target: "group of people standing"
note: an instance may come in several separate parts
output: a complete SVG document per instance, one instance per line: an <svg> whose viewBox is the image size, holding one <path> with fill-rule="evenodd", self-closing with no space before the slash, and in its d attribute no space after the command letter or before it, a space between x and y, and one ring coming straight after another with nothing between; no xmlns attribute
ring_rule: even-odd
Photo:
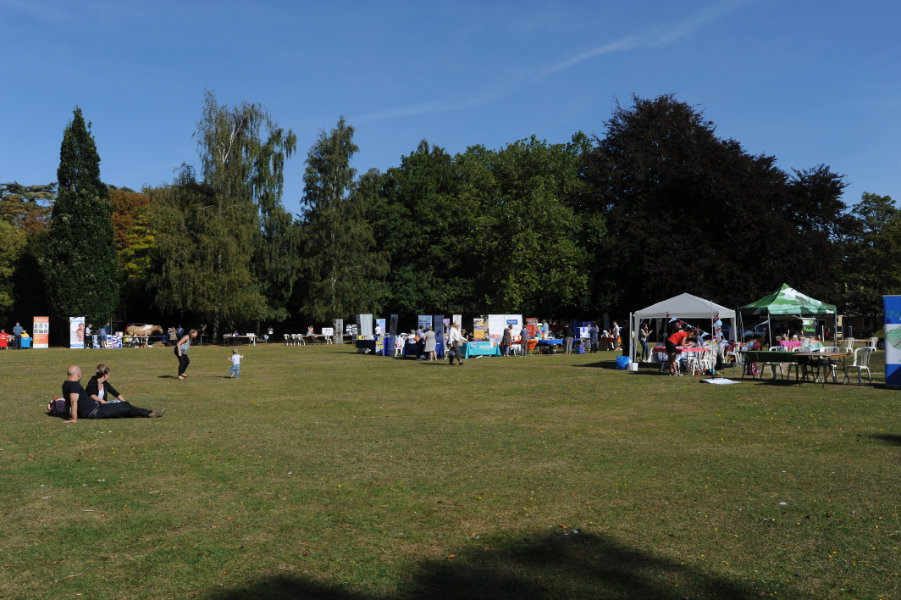
<svg viewBox="0 0 901 600"><path fill-rule="evenodd" d="M606 329L600 330L596 322L592 322L588 330L590 349L591 352L596 352L601 349L599 343L602 339L607 345L606 349L611 350L617 350L621 349L622 345L621 335L622 329L615 320L613 322L610 331Z"/></svg>
<svg viewBox="0 0 901 600"><path fill-rule="evenodd" d="M16 323L12 330L12 334L6 333L5 329L0 329L0 342L6 342L1 345L8 348L11 343L14 349L22 349L22 338L28 336L28 334L18 321Z"/></svg>

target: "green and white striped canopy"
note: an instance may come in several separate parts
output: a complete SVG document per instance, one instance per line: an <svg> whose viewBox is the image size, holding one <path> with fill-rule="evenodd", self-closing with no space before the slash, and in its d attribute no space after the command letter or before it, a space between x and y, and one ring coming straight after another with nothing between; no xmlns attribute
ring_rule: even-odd
<svg viewBox="0 0 901 600"><path fill-rule="evenodd" d="M836 306L822 302L795 290L784 283L780 289L756 301L742 307L741 310L751 311L755 314L786 315L818 315L835 314Z"/></svg>

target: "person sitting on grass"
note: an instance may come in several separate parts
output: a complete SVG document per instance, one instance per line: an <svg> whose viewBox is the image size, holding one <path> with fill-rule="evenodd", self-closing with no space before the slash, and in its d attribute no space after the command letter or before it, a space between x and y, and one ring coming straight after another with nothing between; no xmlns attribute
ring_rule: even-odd
<svg viewBox="0 0 901 600"><path fill-rule="evenodd" d="M123 418L157 418L163 416L166 409L156 410L149 410L136 407L126 402L109 403L102 401L98 402L90 397L80 383L82 372L79 366L73 365L68 368L66 381L62 385L62 395L66 401L70 417L65 423L76 423L79 418L86 419Z"/></svg>
<svg viewBox="0 0 901 600"><path fill-rule="evenodd" d="M86 388L86 393L95 401L101 403L110 403L125 402L124 397L108 382L110 375L110 369L103 364L99 364L95 375L91 377Z"/></svg>

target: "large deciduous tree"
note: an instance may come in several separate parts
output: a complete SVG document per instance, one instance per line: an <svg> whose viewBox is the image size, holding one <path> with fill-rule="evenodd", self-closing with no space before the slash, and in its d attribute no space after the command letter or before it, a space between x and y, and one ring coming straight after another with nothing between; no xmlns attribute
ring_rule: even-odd
<svg viewBox="0 0 901 600"><path fill-rule="evenodd" d="M175 185L155 193L160 202L159 217L181 224L181 233L191 236L184 243L198 246L183 248L180 258L171 254L178 251L178 243L171 233L160 227L157 237L162 268L155 282L161 307L194 314L211 320L215 337L222 321L249 323L262 319L284 319L287 315L286 305L298 272L293 219L281 204L285 160L296 150L296 135L277 126L261 106L245 102L233 107L219 105L211 92L206 93L202 117L195 132L201 164L202 182L197 182L192 170L184 169ZM185 299L179 275L189 271L202 275L205 280L219 285L221 290L241 290L214 302L215 289L196 287ZM221 239L218 248L207 245L208 236ZM197 263L190 266L182 262L186 254ZM197 212L197 203L204 205L204 211ZM210 225L204 228L204 218Z"/></svg>
<svg viewBox="0 0 901 600"><path fill-rule="evenodd" d="M246 207L220 194L212 185L197 181L190 167L183 166L178 178L171 186L151 190L153 221L159 257L159 270L154 277L157 304L162 311L195 319L212 321L214 339L218 334L217 325L222 321L239 321L251 319L259 313L262 302L250 269L254 238L256 231L252 212Z"/></svg>
<svg viewBox="0 0 901 600"><path fill-rule="evenodd" d="M717 138L714 125L694 108L667 95L650 100L635 97L633 108L618 107L586 161L585 174L594 187L593 205L606 215L609 234L592 263L593 293L599 304L625 312L685 291L714 299L722 304L737 306L786 282L813 294L824 291L817 281L835 281L838 264L830 245L842 219L841 179L823 167L797 172L792 180L776 166L775 157L748 155L736 140Z"/></svg>
<svg viewBox="0 0 901 600"><path fill-rule="evenodd" d="M304 176L303 213L301 221L301 247L305 262L303 269L306 288L301 299L302 311L308 318L327 323L335 318L345 318L359 312L373 312L379 308L379 279L386 273L387 265L381 253L376 248L371 225L365 217L365 198L358 192L355 182L355 169L350 166L352 156L358 149L353 140L354 129L341 117L332 132L322 132L308 153Z"/></svg>
<svg viewBox="0 0 901 600"><path fill-rule="evenodd" d="M578 244L583 238L583 229L592 222L591 217L578 215L574 209L585 185L579 177L581 138L577 135L571 144L550 145L533 137L513 143L494 154L490 165L497 187L485 198L490 201L486 208L490 218L489 233L484 250L485 266L482 287L484 301L493 310L520 310L543 316L571 314L580 307L588 289L588 253Z"/></svg>
<svg viewBox="0 0 901 600"><path fill-rule="evenodd" d="M868 193L864 193L860 202L852 207L854 222L844 247L844 275L841 279L845 292L846 308L852 312L868 316L881 314L883 310L883 294L901 294L901 270L897 269L901 261L901 209L897 208L891 197Z"/></svg>
<svg viewBox="0 0 901 600"><path fill-rule="evenodd" d="M104 323L111 319L118 305L119 275L108 191L100 177L100 159L88 124L84 120L81 109L76 107L73 118L64 131L58 173L58 195L52 211L49 235L41 263L54 316L64 319L71 316L85 316L90 322Z"/></svg>
<svg viewBox="0 0 901 600"><path fill-rule="evenodd" d="M15 270L26 244L26 234L22 229L11 223L7 219L0 217L0 260L0 323L7 323L13 306L14 298L13 287Z"/></svg>

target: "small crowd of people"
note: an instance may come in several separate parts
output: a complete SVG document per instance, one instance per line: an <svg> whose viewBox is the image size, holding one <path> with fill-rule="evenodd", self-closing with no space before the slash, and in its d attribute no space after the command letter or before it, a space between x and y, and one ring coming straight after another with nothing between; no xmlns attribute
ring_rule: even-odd
<svg viewBox="0 0 901 600"><path fill-rule="evenodd" d="M24 345L23 340L27 340L30 339L28 332L23 328L19 322L16 322L14 327L12 329L12 333L7 333L4 329L0 329L0 348L6 348L21 349Z"/></svg>

